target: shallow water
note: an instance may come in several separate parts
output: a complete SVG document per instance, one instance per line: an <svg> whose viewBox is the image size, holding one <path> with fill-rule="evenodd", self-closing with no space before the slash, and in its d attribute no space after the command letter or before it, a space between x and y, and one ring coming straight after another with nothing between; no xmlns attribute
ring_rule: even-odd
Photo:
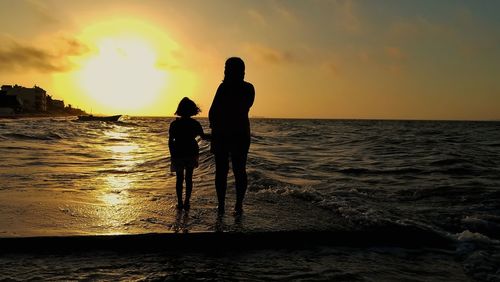
<svg viewBox="0 0 500 282"><path fill-rule="evenodd" d="M242 253L158 253L117 255L113 253L102 252L82 255L14 255L8 258L0 258L0 267L11 270L9 275L0 273L0 280L15 277L20 280L62 280L70 278L74 280L126 280L139 281L162 280L229 280L233 281L246 280L262 281L275 280L294 281L298 280L359 281L468 281L467 276L463 273L460 263L455 262L450 254L433 250L414 250L373 248L369 249L329 248L320 248L307 250L276 250L254 251Z"/></svg>
<svg viewBox="0 0 500 282"><path fill-rule="evenodd" d="M362 249L323 248L319 251L298 250L297 262L275 260L283 250L256 251L252 255L236 254L241 260L253 262L233 267L255 279L267 278L248 274L262 269L256 261L274 257L269 260L269 278L369 280L439 280L449 274L456 278L499 279L500 201L500 122L302 120L252 119L252 144L248 163L249 185L244 217L238 221L229 214L218 221L215 212L216 201L213 186L214 163L207 142L199 140L201 150L200 167L195 170L192 209L188 216L175 213L175 177L169 173L169 155L167 145L169 118L140 118L132 117L116 123L77 122L70 118L0 120L0 237L46 235L105 234L162 232L227 231L255 232L306 230L374 230L391 232L391 226L418 228L449 238L457 245L452 254L429 250L387 249L381 252ZM205 262L190 254L194 267L185 271L185 277L194 277L196 265L203 269ZM144 269L158 271L158 278L172 277L170 272L153 264L144 264ZM298 276L288 277L289 270L297 265L316 271L298 271ZM150 257L152 262L164 256L143 254L130 260ZM123 260L116 275L129 273ZM435 256L439 257L447 267L431 264ZM234 191L229 189L228 205L234 204ZM226 263L224 258L211 260L215 266ZM233 276L235 272L227 271L211 278L224 278L227 273ZM341 268L338 259L343 255L348 258ZM99 266L93 270L106 279ZM319 264L302 261L305 256ZM200 119L207 131L207 119ZM13 262L7 258L2 268ZM65 265L69 270L79 265L73 265ZM323 249L330 252L322 256Z"/></svg>

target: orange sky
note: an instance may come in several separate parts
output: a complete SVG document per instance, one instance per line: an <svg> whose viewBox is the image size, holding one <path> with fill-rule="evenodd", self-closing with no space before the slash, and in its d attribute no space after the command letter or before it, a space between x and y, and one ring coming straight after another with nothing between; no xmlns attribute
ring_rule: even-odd
<svg viewBox="0 0 500 282"><path fill-rule="evenodd" d="M500 10L500 3L495 1L327 1L274 1L270 0L248 1L72 1L55 0L39 1L2 0L0 4L0 84L40 85L55 97L94 113L167 116L172 115L181 98L187 95L199 103L205 117L216 89L223 77L223 64L228 56L241 56L247 64L246 78L256 87L256 100L251 116L307 118L453 119L500 120L500 19L495 12Z"/></svg>

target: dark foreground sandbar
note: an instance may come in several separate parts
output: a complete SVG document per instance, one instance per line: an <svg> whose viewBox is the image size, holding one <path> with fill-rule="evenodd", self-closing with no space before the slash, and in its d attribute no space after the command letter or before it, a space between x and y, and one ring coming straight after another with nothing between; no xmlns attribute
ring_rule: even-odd
<svg viewBox="0 0 500 282"><path fill-rule="evenodd" d="M327 246L367 247L382 246L413 248L420 248L427 247L432 248L449 249L454 247L451 239L433 232L420 229L397 226L369 230L315 231L244 232L205 232L183 233L158 233L115 235L56 236L0 238L0 253L65 253L79 251L85 252L90 251L136 252L201 251L206 252L217 251L236 251L254 249L296 249Z"/></svg>

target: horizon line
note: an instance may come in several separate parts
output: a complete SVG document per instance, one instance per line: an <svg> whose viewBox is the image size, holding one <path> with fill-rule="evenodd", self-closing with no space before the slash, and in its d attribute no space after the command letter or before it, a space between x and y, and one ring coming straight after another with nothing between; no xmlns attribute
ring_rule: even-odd
<svg viewBox="0 0 500 282"><path fill-rule="evenodd" d="M500 122L500 118L496 119L431 119L421 118L423 119L415 118L342 118L334 117L330 118L324 117L279 117L257 116L250 116L249 119L275 119L298 120L342 120L346 121L351 120L355 120L364 121L362 120L371 121L443 121L482 122ZM174 118L179 116L171 115L129 115L125 114L121 116L152 118ZM192 118L199 118L208 119L208 116L196 116Z"/></svg>

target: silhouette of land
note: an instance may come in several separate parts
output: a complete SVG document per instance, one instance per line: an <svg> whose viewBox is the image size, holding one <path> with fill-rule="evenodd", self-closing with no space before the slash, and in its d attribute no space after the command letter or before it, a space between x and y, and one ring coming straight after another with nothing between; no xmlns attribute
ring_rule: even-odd
<svg viewBox="0 0 500 282"><path fill-rule="evenodd" d="M87 114L83 110L73 107L71 104L65 105L64 101L55 99L42 88L35 85L34 87L30 88L21 86L17 85L2 85L0 92L0 117L5 118L43 117L64 116L70 116Z"/></svg>

